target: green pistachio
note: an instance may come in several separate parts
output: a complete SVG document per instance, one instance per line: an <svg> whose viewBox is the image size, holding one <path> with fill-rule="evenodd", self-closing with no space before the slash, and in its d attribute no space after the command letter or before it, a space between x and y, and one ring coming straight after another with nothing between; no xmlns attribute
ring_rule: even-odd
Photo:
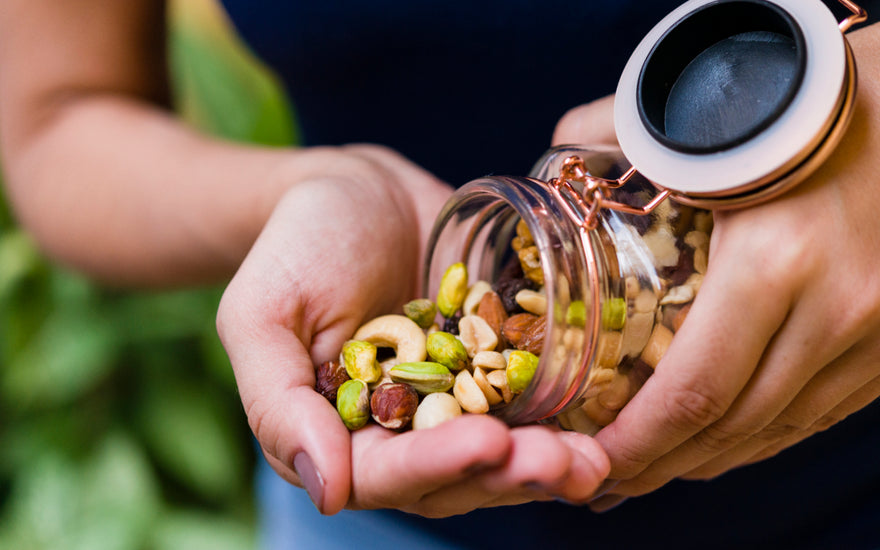
<svg viewBox="0 0 880 550"><path fill-rule="evenodd" d="M627 307L625 298L618 297L605 301L602 305L601 320L602 318L602 327L606 330L621 330L625 325L627 313Z"/></svg>
<svg viewBox="0 0 880 550"><path fill-rule="evenodd" d="M506 371L509 388L514 394L521 393L530 383L536 371L539 359L536 355L527 351L516 350L511 353L507 364Z"/></svg>
<svg viewBox="0 0 880 550"><path fill-rule="evenodd" d="M429 328L434 322L437 310L436 306L431 300L422 298L410 301L403 306L404 315L416 323L420 328L425 329Z"/></svg>
<svg viewBox="0 0 880 550"><path fill-rule="evenodd" d="M349 430L356 430L364 426L370 418L370 399L369 390L366 383L360 380L354 379L347 381L340 386L337 392L337 398L336 407L343 422Z"/></svg>
<svg viewBox="0 0 880 550"><path fill-rule="evenodd" d="M436 392L444 392L453 387L455 378L447 367L439 363L427 361L423 362L409 362L396 365L389 371L389 375L394 382L408 383L421 394L426 394Z"/></svg>
<svg viewBox="0 0 880 550"><path fill-rule="evenodd" d="M427 354L432 360L445 366L451 371L459 371L468 366L468 354L462 342L453 335L442 331L438 331L428 335L426 345Z"/></svg>
<svg viewBox="0 0 880 550"><path fill-rule="evenodd" d="M367 383L371 383L379 380L382 375L382 370L376 359L377 353L377 349L375 345L369 342L357 340L350 340L344 344L342 352L342 357L345 369L351 378L361 380Z"/></svg>
<svg viewBox="0 0 880 550"><path fill-rule="evenodd" d="M467 294L467 286L468 276L467 269L464 263L458 262L448 267L441 280L438 292L437 301L437 306L440 312L443 316L448 318L453 316L461 307Z"/></svg>
<svg viewBox="0 0 880 550"><path fill-rule="evenodd" d="M567 309L565 319L566 323L571 326L584 327L586 320L586 310L585 303L579 299L570 303Z"/></svg>

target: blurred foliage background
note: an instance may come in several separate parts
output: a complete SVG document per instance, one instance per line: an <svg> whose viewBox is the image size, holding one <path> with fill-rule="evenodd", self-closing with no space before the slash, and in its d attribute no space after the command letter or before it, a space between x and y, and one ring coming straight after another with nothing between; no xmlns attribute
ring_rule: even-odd
<svg viewBox="0 0 880 550"><path fill-rule="evenodd" d="M72 549L239 550L257 547L252 479L254 448L236 391L229 363L215 333L214 318L221 287L155 292L117 290L103 287L45 260L26 234L18 228L0 194L0 550ZM204 130L234 140L281 146L296 142L290 107L275 80L243 47L213 0L174 0L169 7L169 48L177 108L183 118Z"/></svg>

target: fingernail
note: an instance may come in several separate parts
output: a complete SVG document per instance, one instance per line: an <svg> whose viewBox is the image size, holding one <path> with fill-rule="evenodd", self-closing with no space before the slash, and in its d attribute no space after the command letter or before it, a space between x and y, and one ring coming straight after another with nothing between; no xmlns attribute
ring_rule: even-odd
<svg viewBox="0 0 880 550"><path fill-rule="evenodd" d="M609 495L593 501L589 504L589 508L596 513L603 513L611 510L620 505L628 499L628 497L617 495Z"/></svg>
<svg viewBox="0 0 880 550"><path fill-rule="evenodd" d="M619 484L619 480L607 479L601 483L589 501L591 502L600 498Z"/></svg>
<svg viewBox="0 0 880 550"><path fill-rule="evenodd" d="M322 513L324 485L324 481L322 477L309 456L306 452L299 452L294 459L294 468L315 507Z"/></svg>

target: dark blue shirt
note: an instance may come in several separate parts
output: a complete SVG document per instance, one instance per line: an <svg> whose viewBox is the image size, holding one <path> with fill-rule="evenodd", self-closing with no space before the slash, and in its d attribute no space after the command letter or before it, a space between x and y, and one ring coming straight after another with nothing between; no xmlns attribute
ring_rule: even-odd
<svg viewBox="0 0 880 550"><path fill-rule="evenodd" d="M555 123L567 109L614 91L619 75L632 49L652 25L680 3L676 1L492 0L481 2L371 0L329 0L306 2L271 0L224 0L234 23L257 54L277 71L294 102L304 145L374 142L393 147L455 186L488 173L525 174L548 146ZM837 425L760 464L736 469L711 482L678 481L602 515L562 504L536 504L477 512L444 520L427 520L399 513L399 521L415 524L468 548L730 548L867 548L880 546L880 403L875 403ZM878 14L879 1L860 2ZM835 15L845 13L833 1Z"/></svg>
<svg viewBox="0 0 880 550"><path fill-rule="evenodd" d="M488 173L525 174L549 144L554 126L567 109L614 91L617 79L628 56L648 28L676 4L668 1L645 2L636 10L631 2L604 2L553 0L539 2L518 0L471 2L436 0L400 2L394 0L297 2L251 0L225 2L235 23L257 54L278 71L294 102L305 145L339 144L362 141L389 145L455 186Z"/></svg>

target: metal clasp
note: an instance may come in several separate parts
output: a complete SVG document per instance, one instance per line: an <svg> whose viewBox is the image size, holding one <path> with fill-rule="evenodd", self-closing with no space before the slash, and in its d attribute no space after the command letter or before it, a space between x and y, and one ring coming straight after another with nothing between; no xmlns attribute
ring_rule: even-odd
<svg viewBox="0 0 880 550"><path fill-rule="evenodd" d="M564 195L571 201L579 206L583 216L582 220L569 211L570 216L585 230L591 230L596 228L599 218L599 214L603 208L636 215L645 215L649 214L672 193L669 189L663 189L652 200L643 206L638 207L611 200L611 191L621 187L638 172L634 167L629 168L620 178L612 180L593 176L588 173L586 165L581 157L574 155L564 160L560 169L560 175L547 183L557 194ZM583 191L578 191L572 186L572 182L583 183Z"/></svg>
<svg viewBox="0 0 880 550"><path fill-rule="evenodd" d="M860 6L849 0L838 0L842 5L852 12L852 15L851 15L839 23L839 30L844 33L849 30L853 26L867 20L867 12L862 8Z"/></svg>

